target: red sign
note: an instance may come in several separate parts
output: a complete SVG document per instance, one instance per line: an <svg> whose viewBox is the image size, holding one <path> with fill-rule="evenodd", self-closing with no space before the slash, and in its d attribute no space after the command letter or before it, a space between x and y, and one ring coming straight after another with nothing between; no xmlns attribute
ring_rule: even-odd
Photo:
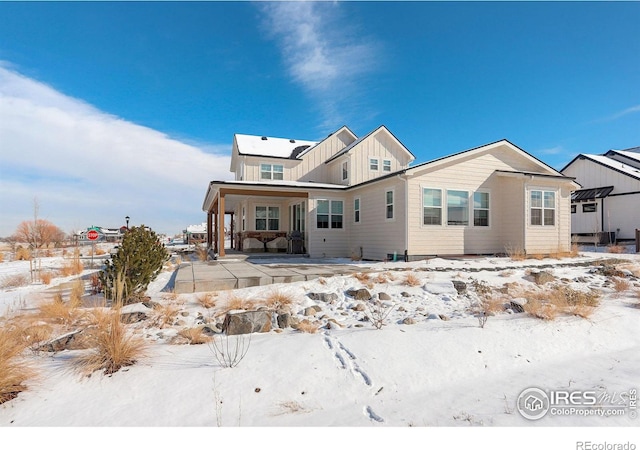
<svg viewBox="0 0 640 450"><path fill-rule="evenodd" d="M99 236L99 233L95 230L91 230L87 232L87 238L92 241L98 240Z"/></svg>

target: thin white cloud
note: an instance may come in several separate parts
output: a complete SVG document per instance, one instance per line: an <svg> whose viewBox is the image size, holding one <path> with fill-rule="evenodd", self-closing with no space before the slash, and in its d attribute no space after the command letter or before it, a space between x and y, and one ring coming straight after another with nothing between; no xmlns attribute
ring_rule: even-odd
<svg viewBox="0 0 640 450"><path fill-rule="evenodd" d="M315 102L322 115L322 126L332 129L344 124L353 107L351 101L361 95L363 91L357 81L374 70L379 48L371 36L355 36L350 34L357 27L339 16L341 4L335 2L266 2L259 5L265 15L264 26L270 35L278 42L291 78L303 87Z"/></svg>
<svg viewBox="0 0 640 450"><path fill-rule="evenodd" d="M640 112L640 105L636 105L618 112L608 117L607 120L616 120L629 114Z"/></svg>
<svg viewBox="0 0 640 450"><path fill-rule="evenodd" d="M162 133L127 121L103 112L80 100L69 97L44 84L22 75L5 64L0 64L0 205L3 213L0 222L0 236L11 234L20 221L30 219L34 197L38 199L41 215L67 231L93 225L112 227L121 226L125 215L130 215L134 224L144 223L161 232L178 233L189 224L204 221L205 217L201 207L208 181L215 179L229 179L230 146L197 147L180 142Z"/></svg>

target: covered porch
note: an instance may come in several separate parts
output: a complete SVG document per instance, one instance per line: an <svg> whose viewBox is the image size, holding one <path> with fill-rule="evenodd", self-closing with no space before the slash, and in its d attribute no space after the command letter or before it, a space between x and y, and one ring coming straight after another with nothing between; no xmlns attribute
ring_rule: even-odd
<svg viewBox="0 0 640 450"><path fill-rule="evenodd" d="M224 257L228 250L232 253L260 254L295 254L300 255L306 253L306 228L308 208L308 193L293 186L254 185L242 186L243 182L211 182L203 208L207 213L207 245L219 257ZM230 247L225 249L225 241L229 242Z"/></svg>

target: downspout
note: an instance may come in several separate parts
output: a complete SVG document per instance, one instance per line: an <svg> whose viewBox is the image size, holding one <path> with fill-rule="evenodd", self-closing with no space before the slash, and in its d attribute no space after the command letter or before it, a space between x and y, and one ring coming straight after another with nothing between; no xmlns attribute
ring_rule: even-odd
<svg viewBox="0 0 640 450"><path fill-rule="evenodd" d="M396 175L400 180L404 181L404 193L405 201L404 205L405 209L405 216L404 225L405 229L404 232L404 262L408 262L408 258L409 232L409 214L408 191L408 180L406 177L406 173L401 174Z"/></svg>

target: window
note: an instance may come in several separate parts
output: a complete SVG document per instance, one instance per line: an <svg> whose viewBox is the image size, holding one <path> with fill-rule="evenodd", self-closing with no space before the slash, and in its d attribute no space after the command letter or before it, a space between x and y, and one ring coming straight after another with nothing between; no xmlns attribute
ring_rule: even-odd
<svg viewBox="0 0 640 450"><path fill-rule="evenodd" d="M467 191L447 190L447 225L469 225L469 194Z"/></svg>
<svg viewBox="0 0 640 450"><path fill-rule="evenodd" d="M245 207L242 207L242 230L240 231L245 231L246 229L246 220L245 222L246 216L245 211Z"/></svg>
<svg viewBox="0 0 640 450"><path fill-rule="evenodd" d="M423 225L442 225L442 195L441 190L437 189L423 188Z"/></svg>
<svg viewBox="0 0 640 450"><path fill-rule="evenodd" d="M571 214L575 214L576 212L576 205L574 204L575 205L571 205Z"/></svg>
<svg viewBox="0 0 640 450"><path fill-rule="evenodd" d="M258 231L267 231L265 230L275 231L279 230L279 207L256 206L256 225L255 229Z"/></svg>
<svg viewBox="0 0 640 450"><path fill-rule="evenodd" d="M531 225L555 226L555 192L535 190L530 192L530 221Z"/></svg>
<svg viewBox="0 0 640 450"><path fill-rule="evenodd" d="M283 165L271 164L261 164L260 169L261 179L271 180L283 180Z"/></svg>
<svg viewBox="0 0 640 450"><path fill-rule="evenodd" d="M378 171L379 165L378 159L376 158L370 158L370 170L373 171Z"/></svg>
<svg viewBox="0 0 640 450"><path fill-rule="evenodd" d="M354 222L356 223L360 223L360 198L355 198L354 201Z"/></svg>
<svg viewBox="0 0 640 450"><path fill-rule="evenodd" d="M342 165L342 179L343 181L348 179L348 163L346 160Z"/></svg>
<svg viewBox="0 0 640 450"><path fill-rule="evenodd" d="M597 210L597 204L595 203L586 203L582 205L582 212L585 213L589 213L596 212Z"/></svg>
<svg viewBox="0 0 640 450"><path fill-rule="evenodd" d="M385 195L386 211L386 219L393 219L394 217L394 193L391 189L390 191L386 191Z"/></svg>
<svg viewBox="0 0 640 450"><path fill-rule="evenodd" d="M391 160L385 160L387 159L383 160L383 171L386 172L391 172Z"/></svg>
<svg viewBox="0 0 640 450"><path fill-rule="evenodd" d="M475 192L473 205L474 211L474 226L489 226L489 193L485 192Z"/></svg>
<svg viewBox="0 0 640 450"><path fill-rule="evenodd" d="M317 200L317 207L316 216L317 224L317 228L326 228L339 229L343 228L343 201L333 200Z"/></svg>

